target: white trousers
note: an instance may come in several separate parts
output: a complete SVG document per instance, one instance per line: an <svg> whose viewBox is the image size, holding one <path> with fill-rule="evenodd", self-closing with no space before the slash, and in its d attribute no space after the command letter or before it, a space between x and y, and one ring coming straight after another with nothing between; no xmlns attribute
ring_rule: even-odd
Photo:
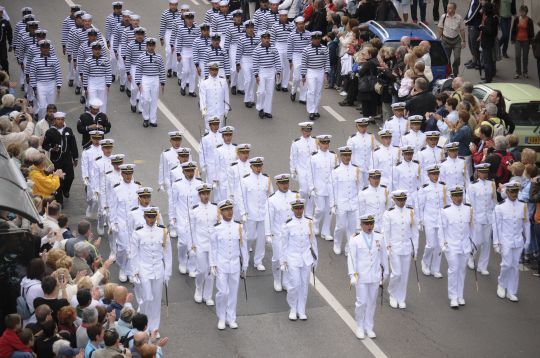
<svg viewBox="0 0 540 358"><path fill-rule="evenodd" d="M96 98L102 101L103 104L100 108L100 112L101 112L106 114L107 104L108 87L106 85L105 77L88 77L88 84L87 88L88 92L87 104L88 102L89 104L92 99Z"/></svg>
<svg viewBox="0 0 540 358"><path fill-rule="evenodd" d="M140 100L140 95L138 86L137 86L135 81L136 71L136 66L132 65L130 69L130 73L132 78L132 80L130 84L131 91L130 104L133 106L137 106L137 104ZM139 103L139 110L141 110L141 107Z"/></svg>
<svg viewBox="0 0 540 358"><path fill-rule="evenodd" d="M56 104L57 95L57 91L56 84L54 80L50 81L44 82L37 82L37 94L38 116L39 118L43 118L46 113L46 109L48 104Z"/></svg>
<svg viewBox="0 0 540 358"><path fill-rule="evenodd" d="M321 235L328 236L330 235L331 214L330 211L330 197L328 196L316 195L314 199L315 201L315 213L313 223L314 231L316 234L320 232ZM322 221L322 227L320 230L321 223Z"/></svg>
<svg viewBox="0 0 540 358"><path fill-rule="evenodd" d="M306 108L308 113L319 113L319 106L321 97L321 93L324 80L324 69L307 69L306 79L307 93L307 99Z"/></svg>
<svg viewBox="0 0 540 358"><path fill-rule="evenodd" d="M182 50L181 57L182 68L181 77L182 83L180 88L185 89L187 84L189 87L189 92L194 94L196 86L196 69L193 60L193 48L185 48Z"/></svg>
<svg viewBox="0 0 540 358"><path fill-rule="evenodd" d="M290 309L302 315L306 314L306 307L309 285L311 266L303 266L301 267L289 266L288 271L288 282L287 301L290 307Z"/></svg>
<svg viewBox="0 0 540 358"><path fill-rule="evenodd" d="M472 239L476 246L477 252L476 250L475 255L478 255L477 269L482 271L483 270L487 270L490 255L491 245L491 240L492 228L491 224L484 224L474 223Z"/></svg>
<svg viewBox="0 0 540 358"><path fill-rule="evenodd" d="M389 295L396 299L400 303L404 303L406 299L407 288L409 273L411 259L411 255L405 255L389 254L390 268L391 272L388 287L388 291Z"/></svg>
<svg viewBox="0 0 540 358"><path fill-rule="evenodd" d="M117 75L118 71L118 65L116 57L113 50L112 50L115 40L114 42L114 38L112 35L110 42L109 50L111 67L111 72L113 76Z"/></svg>
<svg viewBox="0 0 540 358"><path fill-rule="evenodd" d="M439 242L440 228L429 226L431 225L426 225L424 229L425 232L426 242L424 253L422 260L430 269L431 273L440 272L441 253L440 246Z"/></svg>
<svg viewBox="0 0 540 358"><path fill-rule="evenodd" d="M280 282L284 287L288 287L288 278L287 271L280 271L280 262L282 242L282 237L279 235L274 235L272 242L272 269L273 277L275 282Z"/></svg>
<svg viewBox="0 0 540 358"><path fill-rule="evenodd" d="M302 83L301 70L301 53L293 53L293 81L291 89L291 94L295 94L298 89L300 93L299 100L306 101L307 93L307 86Z"/></svg>
<svg viewBox="0 0 540 358"><path fill-rule="evenodd" d="M240 278L240 272L230 273L224 273L220 272L220 268L218 266L218 272L216 280L216 287L217 291L216 296L216 313L218 317L218 320L223 320L229 322L236 322L236 315L238 291Z"/></svg>
<svg viewBox="0 0 540 358"><path fill-rule="evenodd" d="M261 264L263 259L265 255L265 244L264 225L264 221L259 221L249 220L249 216L246 225L246 229L248 242L248 246L255 246L254 263L255 266Z"/></svg>
<svg viewBox="0 0 540 358"><path fill-rule="evenodd" d="M500 274L498 278L498 284L507 290L507 294L517 294L519 282L519 262L520 258L523 248L506 248L502 247L501 252L501 265Z"/></svg>
<svg viewBox="0 0 540 358"><path fill-rule="evenodd" d="M160 324L161 304L163 288L163 278L151 279L146 279L142 276L140 285L139 289L135 291L143 295L142 299L143 303L139 305L139 312L148 316L148 329L152 331L159 328ZM137 298L137 302L141 299Z"/></svg>
<svg viewBox="0 0 540 358"><path fill-rule="evenodd" d="M124 224L119 224L119 231L113 231L113 243L110 243L111 247L111 253L115 254L116 258L116 262L120 268L126 275L130 274L128 259L128 251L129 239L127 231L127 226ZM109 239L111 237L109 234Z"/></svg>
<svg viewBox="0 0 540 358"><path fill-rule="evenodd" d="M357 226L357 221L358 211L351 211L341 212L337 211L336 214L336 218L334 234L334 247L338 247L341 248L342 240L343 236L345 236L345 252L348 253L349 249L349 240L354 234L356 230Z"/></svg>
<svg viewBox="0 0 540 358"><path fill-rule="evenodd" d="M259 72L259 84L257 88L257 94L256 109L260 111L261 109L265 113L271 113L272 109L272 102L274 90L275 82L275 78L276 74L274 68L261 68Z"/></svg>
<svg viewBox="0 0 540 358"><path fill-rule="evenodd" d="M119 47L118 52L117 64L119 75L119 79L120 85L125 86L127 83L127 75L126 68L124 60L121 55L121 51Z"/></svg>
<svg viewBox="0 0 540 358"><path fill-rule="evenodd" d="M159 76L150 76L142 75L141 87L142 86L140 97L141 96L140 104L142 111L143 119L148 120L152 123L157 123L157 105L160 85L159 80Z"/></svg>
<svg viewBox="0 0 540 358"><path fill-rule="evenodd" d="M278 51L280 59L282 71L282 74L279 85L280 83L281 88L288 88L288 83L290 79L290 66L287 57L287 43L278 43L280 42L276 43L276 48Z"/></svg>
<svg viewBox="0 0 540 358"><path fill-rule="evenodd" d="M314 202L314 198L309 195L309 191L307 188L304 190L299 190L300 197L305 200L305 208L304 213L305 211L305 216L312 218L314 217L314 209L315 207ZM302 187L299 181L299 184L300 188Z"/></svg>
<svg viewBox="0 0 540 358"><path fill-rule="evenodd" d="M75 73L74 83L75 87L81 88L82 86L82 81L81 77L82 73L81 74L80 69L82 64L77 64L76 68L74 69Z"/></svg>
<svg viewBox="0 0 540 358"><path fill-rule="evenodd" d="M67 75L68 80L74 80L76 75L73 61L68 61L68 77Z"/></svg>
<svg viewBox="0 0 540 358"><path fill-rule="evenodd" d="M170 68L171 69L175 72L177 71L177 63L176 56L173 52L171 48L170 43L172 32L172 30L167 30L166 29L164 38L165 54L166 59L165 62L165 69L167 72Z"/></svg>
<svg viewBox="0 0 540 358"><path fill-rule="evenodd" d="M186 268L187 272L197 272L197 257L196 253L188 253L191 249L192 245L191 237L189 233L180 232L177 227L178 237L177 245L178 253L178 257L179 267Z"/></svg>
<svg viewBox="0 0 540 358"><path fill-rule="evenodd" d="M374 324L374 316L376 308L379 283L356 283L356 290L355 316L357 328L370 331L373 330Z"/></svg>
<svg viewBox="0 0 540 358"><path fill-rule="evenodd" d="M244 75L243 71L237 72L236 71L236 57L238 45L236 44L232 44L230 45L229 54L229 62L231 65L231 82L230 84L231 88L235 86L237 87L237 90L244 90Z"/></svg>
<svg viewBox="0 0 540 358"><path fill-rule="evenodd" d="M209 251L197 251L196 262L197 275L195 279L195 283L196 291L202 294L202 296L205 301L212 298L214 282L214 276L210 274L209 257Z"/></svg>
<svg viewBox="0 0 540 358"><path fill-rule="evenodd" d="M245 90L244 99L244 103L250 102L254 102L255 98L255 78L253 74L252 56L243 56L241 59L241 70L243 74L244 84L244 92Z"/></svg>
<svg viewBox="0 0 540 358"><path fill-rule="evenodd" d="M463 298L464 284L466 272L467 263L469 254L446 252L445 256L448 263L448 297L450 300L454 299Z"/></svg>

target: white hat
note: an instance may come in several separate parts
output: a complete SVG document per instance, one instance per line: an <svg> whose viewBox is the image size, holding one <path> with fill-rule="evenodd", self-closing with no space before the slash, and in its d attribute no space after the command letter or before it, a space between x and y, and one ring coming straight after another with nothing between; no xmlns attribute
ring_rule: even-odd
<svg viewBox="0 0 540 358"><path fill-rule="evenodd" d="M9 117L12 121L13 120L19 116L21 112L15 110L9 113Z"/></svg>
<svg viewBox="0 0 540 358"><path fill-rule="evenodd" d="M181 167L184 169L192 169L194 170L197 166L197 162L193 161L188 161L183 163L182 162Z"/></svg>
<svg viewBox="0 0 540 358"><path fill-rule="evenodd" d="M155 216L153 215L158 215L159 211L159 208L155 206L149 206L142 209L143 210L143 214L146 215L151 216L149 215Z"/></svg>
<svg viewBox="0 0 540 358"><path fill-rule="evenodd" d="M136 14L131 14L130 17L130 19L135 20L140 20L140 15Z"/></svg>
<svg viewBox="0 0 540 358"><path fill-rule="evenodd" d="M305 18L303 16L299 16L295 18L294 21L295 23L304 22L305 22Z"/></svg>
<svg viewBox="0 0 540 358"><path fill-rule="evenodd" d="M490 168L490 163L479 163L474 166L474 168L480 171L488 171Z"/></svg>
<svg viewBox="0 0 540 358"><path fill-rule="evenodd" d="M103 147L110 147L114 146L114 139L106 138L108 139L103 139L99 141L99 144Z"/></svg>
<svg viewBox="0 0 540 358"><path fill-rule="evenodd" d="M427 131L425 132L426 138L438 138L440 136L440 132L438 131Z"/></svg>
<svg viewBox="0 0 540 358"><path fill-rule="evenodd" d="M238 10L235 10L230 13L232 16L241 15L243 14L243 11L240 9L236 9Z"/></svg>
<svg viewBox="0 0 540 358"><path fill-rule="evenodd" d="M363 118L359 118L355 119L355 123L358 124L363 124L368 125L370 121L370 118L366 117L361 117Z"/></svg>
<svg viewBox="0 0 540 358"><path fill-rule="evenodd" d="M253 20L249 19L245 21L244 20L243 25L246 27L252 25L254 26L254 24Z"/></svg>
<svg viewBox="0 0 540 358"><path fill-rule="evenodd" d="M389 129L383 129L378 132L378 134L379 136L384 137L388 137L392 136L392 131Z"/></svg>
<svg viewBox="0 0 540 358"><path fill-rule="evenodd" d="M131 11L127 9L122 11L122 16L130 16L132 15L132 11Z"/></svg>
<svg viewBox="0 0 540 358"><path fill-rule="evenodd" d="M232 126L224 126L219 129L219 132L223 134L232 134L235 130L236 129Z"/></svg>
<svg viewBox="0 0 540 358"><path fill-rule="evenodd" d="M326 134L320 134L322 135L317 135L316 138L317 140L322 141L330 141L332 137L332 135Z"/></svg>
<svg viewBox="0 0 540 358"><path fill-rule="evenodd" d="M176 152L178 155L182 154L187 155L185 154L190 155L191 153L191 148L184 147L180 147L176 149Z"/></svg>
<svg viewBox="0 0 540 358"><path fill-rule="evenodd" d="M92 19L92 15L88 13L85 14L81 17L83 21L84 20L90 20Z"/></svg>
<svg viewBox="0 0 540 358"><path fill-rule="evenodd" d="M403 154L408 153L413 153L415 149L414 146L410 145L403 145L405 146L401 146L400 149Z"/></svg>
<svg viewBox="0 0 540 358"><path fill-rule="evenodd" d="M100 108L103 104L101 100L97 98L92 98L89 102L89 107Z"/></svg>
<svg viewBox="0 0 540 358"><path fill-rule="evenodd" d="M151 194L153 191L154 190L150 187L141 187L135 191L140 197L142 193L144 195L147 194Z"/></svg>
<svg viewBox="0 0 540 358"><path fill-rule="evenodd" d="M371 214L363 214L365 215L361 215L360 218L361 223L373 223L375 221L375 217Z"/></svg>
<svg viewBox="0 0 540 358"><path fill-rule="evenodd" d="M169 131L168 134L169 137L172 138L181 138L183 137L183 133L180 131Z"/></svg>
<svg viewBox="0 0 540 358"><path fill-rule="evenodd" d="M302 128L307 128L312 129L314 122L310 121L304 121L306 122L301 122L297 124Z"/></svg>
<svg viewBox="0 0 540 358"><path fill-rule="evenodd" d="M270 36L271 36L270 32L267 30L262 30L260 31L259 31L257 35L259 36L257 37Z"/></svg>
<svg viewBox="0 0 540 358"><path fill-rule="evenodd" d="M190 8L188 4L182 4L180 7L181 10L189 10Z"/></svg>
<svg viewBox="0 0 540 358"><path fill-rule="evenodd" d="M278 13L280 15L288 15L288 10L282 9L283 10L279 10Z"/></svg>
<svg viewBox="0 0 540 358"><path fill-rule="evenodd" d="M221 0L212 0L209 2L214 3L220 3Z"/></svg>
<svg viewBox="0 0 540 358"><path fill-rule="evenodd" d="M322 37L322 32L320 31L314 31L310 33L310 35L312 38L315 37Z"/></svg>
<svg viewBox="0 0 540 358"><path fill-rule="evenodd" d="M136 166L135 164L123 164L119 166L119 167L122 172L129 173L133 173L133 171Z"/></svg>
<svg viewBox="0 0 540 358"><path fill-rule="evenodd" d="M254 157L248 160L251 165L262 165L264 161L264 157L260 156L256 157Z"/></svg>
<svg viewBox="0 0 540 358"><path fill-rule="evenodd" d="M282 174L275 175L274 178L277 181L275 182L280 182L289 181L290 177L290 174L286 173L282 173Z"/></svg>
<svg viewBox="0 0 540 358"><path fill-rule="evenodd" d="M111 161L111 163L114 163L123 162L125 155L123 154L114 154L109 157Z"/></svg>
<svg viewBox="0 0 540 358"><path fill-rule="evenodd" d="M405 109L406 103L404 102L398 102L391 104L391 108L394 110L399 109Z"/></svg>
<svg viewBox="0 0 540 358"><path fill-rule="evenodd" d="M178 0L169 0L168 3L171 4L177 4L178 2Z"/></svg>
<svg viewBox="0 0 540 358"><path fill-rule="evenodd" d="M351 155L352 153L352 148L349 146L342 146L338 148L339 153L342 155L347 155L347 154Z"/></svg>
<svg viewBox="0 0 540 358"><path fill-rule="evenodd" d="M237 147L237 151L250 151L251 149L251 144L245 143L241 144L240 143Z"/></svg>
<svg viewBox="0 0 540 358"><path fill-rule="evenodd" d="M222 6L227 6L229 5L229 1L227 0L223 0L219 2L219 5Z"/></svg>
<svg viewBox="0 0 540 358"><path fill-rule="evenodd" d="M298 207L304 207L305 203L305 200L301 198L298 198L293 201L290 202L291 207L295 208Z"/></svg>
<svg viewBox="0 0 540 358"><path fill-rule="evenodd" d="M463 195L464 191L464 187L460 185L454 185L449 188L450 195ZM518 184L519 186L519 183Z"/></svg>
<svg viewBox="0 0 540 358"><path fill-rule="evenodd" d="M419 115L412 115L408 117L409 122L412 123L421 123L423 120L423 116Z"/></svg>
<svg viewBox="0 0 540 358"><path fill-rule="evenodd" d="M196 185L196 189L199 193L202 192L207 191L211 191L212 189L212 185L207 183L203 183L197 186Z"/></svg>
<svg viewBox="0 0 540 358"><path fill-rule="evenodd" d="M270 4L279 4L280 2L280 0L270 0L270 2L269 0Z"/></svg>
<svg viewBox="0 0 540 358"><path fill-rule="evenodd" d="M406 198L408 193L407 190L402 189L398 189L391 192L392 197L397 199L398 198Z"/></svg>
<svg viewBox="0 0 540 358"><path fill-rule="evenodd" d="M382 170L375 168L368 170L368 176L381 176L382 174Z"/></svg>
<svg viewBox="0 0 540 358"><path fill-rule="evenodd" d="M192 11L188 11L184 13L183 16L186 17L194 17L196 13Z"/></svg>
<svg viewBox="0 0 540 358"><path fill-rule="evenodd" d="M447 150L453 149L457 150L459 146L459 142L449 142L444 145L444 148Z"/></svg>
<svg viewBox="0 0 540 358"><path fill-rule="evenodd" d="M434 163L426 166L426 170L428 173L429 174L432 172L440 172L440 166L436 163Z"/></svg>
<svg viewBox="0 0 540 358"><path fill-rule="evenodd" d="M103 137L104 133L103 131L99 130L91 130L90 132L89 130L89 135L92 136L98 136Z"/></svg>
<svg viewBox="0 0 540 358"><path fill-rule="evenodd" d="M222 210L224 209L233 208L234 203L233 201L229 199L227 199L220 201L218 204L218 208Z"/></svg>
<svg viewBox="0 0 540 358"><path fill-rule="evenodd" d="M53 116L55 118L65 118L66 116L67 115L63 112L55 112Z"/></svg>
<svg viewBox="0 0 540 358"><path fill-rule="evenodd" d="M513 190L520 189L521 187L521 183L517 181L513 180L505 184L504 185L505 190Z"/></svg>

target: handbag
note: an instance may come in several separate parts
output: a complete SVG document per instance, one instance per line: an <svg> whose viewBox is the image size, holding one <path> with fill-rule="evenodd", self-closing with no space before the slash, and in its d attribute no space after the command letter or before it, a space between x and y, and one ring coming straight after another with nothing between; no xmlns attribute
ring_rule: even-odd
<svg viewBox="0 0 540 358"><path fill-rule="evenodd" d="M369 74L359 78L358 87L358 91L361 92L370 92L375 91L375 86L377 82L377 77L374 75Z"/></svg>

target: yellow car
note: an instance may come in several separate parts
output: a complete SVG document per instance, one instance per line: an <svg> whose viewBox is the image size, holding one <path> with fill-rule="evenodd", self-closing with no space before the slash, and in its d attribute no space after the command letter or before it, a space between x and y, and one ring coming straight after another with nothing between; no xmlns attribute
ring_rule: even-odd
<svg viewBox="0 0 540 358"><path fill-rule="evenodd" d="M540 162L540 89L534 86L528 84L512 83L490 83L486 84L478 84L474 86L473 95L478 99L482 101L487 101L489 95L495 90L501 91L505 100L506 109L515 126L514 132L519 138L519 145L520 149L527 147L534 149L537 153L537 162Z"/></svg>

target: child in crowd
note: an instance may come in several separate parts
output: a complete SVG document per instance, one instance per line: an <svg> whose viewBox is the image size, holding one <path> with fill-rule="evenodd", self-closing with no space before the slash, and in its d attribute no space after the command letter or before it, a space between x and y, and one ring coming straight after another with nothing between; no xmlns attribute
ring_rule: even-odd
<svg viewBox="0 0 540 358"><path fill-rule="evenodd" d="M32 357L32 349L28 341L26 343L22 341L18 334L21 332L22 325L21 318L18 314L8 314L5 318L5 324L6 328L0 339L0 357Z"/></svg>

